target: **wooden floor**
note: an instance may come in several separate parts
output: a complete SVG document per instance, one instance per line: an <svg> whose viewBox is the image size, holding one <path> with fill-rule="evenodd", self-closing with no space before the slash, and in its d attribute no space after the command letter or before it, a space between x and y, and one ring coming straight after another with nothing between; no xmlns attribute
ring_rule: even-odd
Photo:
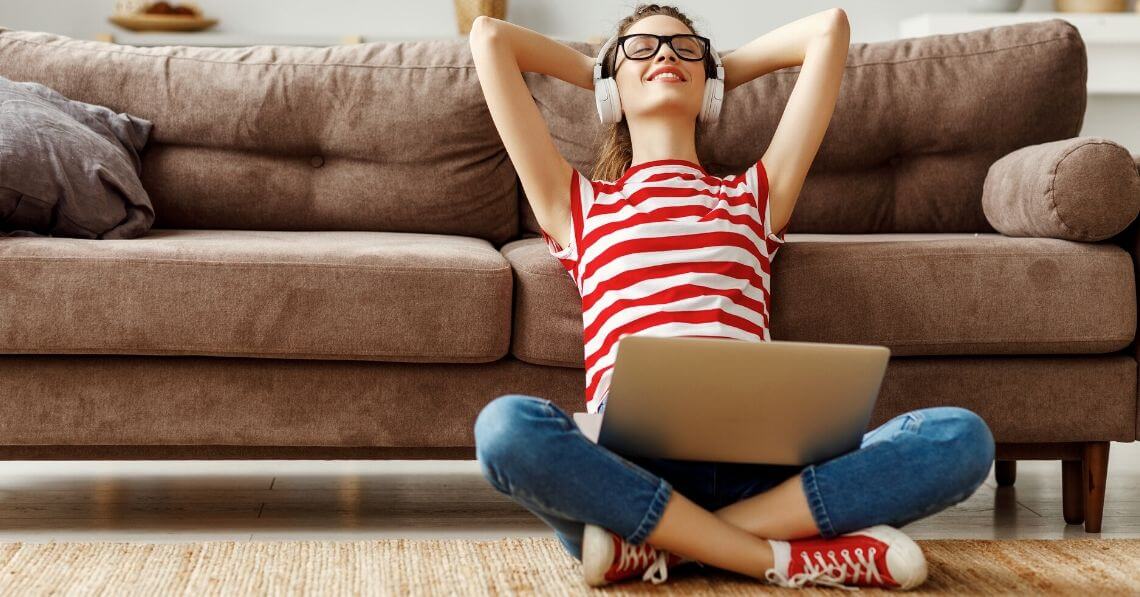
<svg viewBox="0 0 1140 597"><path fill-rule="evenodd" d="M508 536L554 536L538 518L489 487L474 461L208 461L0 462L0 541L121 541L174 542L204 540L364 539L383 538L465 538L490 539ZM968 501L905 528L914 538L1089 538L1079 526L1066 526L1061 515L1061 479L1059 462L1021 462L1016 487L997 489L992 476ZM1140 537L1140 443L1112 445L1102 537Z"/></svg>

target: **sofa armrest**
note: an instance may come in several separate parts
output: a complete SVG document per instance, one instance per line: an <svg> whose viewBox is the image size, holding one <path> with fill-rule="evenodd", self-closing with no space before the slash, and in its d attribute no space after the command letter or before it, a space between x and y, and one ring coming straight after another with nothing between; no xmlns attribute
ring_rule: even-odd
<svg viewBox="0 0 1140 597"><path fill-rule="evenodd" d="M1008 236L1044 237L1089 242L1104 240L1126 229L1140 211L1140 179L1136 161L1126 148L1112 141L1097 137L1077 137L1021 148L1006 155L991 165L984 183L982 202L985 217L994 228Z"/></svg>

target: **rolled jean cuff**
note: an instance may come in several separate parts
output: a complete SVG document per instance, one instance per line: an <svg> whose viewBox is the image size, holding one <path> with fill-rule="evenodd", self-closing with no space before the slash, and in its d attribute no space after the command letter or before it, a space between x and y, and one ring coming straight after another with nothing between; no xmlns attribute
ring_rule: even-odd
<svg viewBox="0 0 1140 597"><path fill-rule="evenodd" d="M624 538L627 542L635 545L641 545L659 522L664 512L665 507L672 493L672 485L662 477L648 509L634 533Z"/></svg>
<svg viewBox="0 0 1140 597"><path fill-rule="evenodd" d="M836 534L830 518L825 507L817 482L814 465L808 465L801 473L802 486L814 520L823 538L833 538Z"/></svg>

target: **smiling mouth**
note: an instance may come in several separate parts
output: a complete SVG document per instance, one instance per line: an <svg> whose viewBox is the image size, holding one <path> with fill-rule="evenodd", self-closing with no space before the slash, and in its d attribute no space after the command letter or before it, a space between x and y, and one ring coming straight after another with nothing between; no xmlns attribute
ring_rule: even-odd
<svg viewBox="0 0 1140 597"><path fill-rule="evenodd" d="M649 83L655 82L672 83L685 83L686 81L674 75L668 74L670 75L658 75L653 78L648 80Z"/></svg>

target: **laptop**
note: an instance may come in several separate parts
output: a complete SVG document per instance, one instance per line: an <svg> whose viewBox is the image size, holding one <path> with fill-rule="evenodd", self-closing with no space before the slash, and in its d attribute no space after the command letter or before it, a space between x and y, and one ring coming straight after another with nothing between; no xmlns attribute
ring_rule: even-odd
<svg viewBox="0 0 1140 597"><path fill-rule="evenodd" d="M858 448L867 429L891 353L886 346L782 341L759 342L717 338L630 336L620 338L606 405L602 413L573 412L573 419L588 438L620 454L669 459L791 465L805 465L824 461Z"/></svg>

